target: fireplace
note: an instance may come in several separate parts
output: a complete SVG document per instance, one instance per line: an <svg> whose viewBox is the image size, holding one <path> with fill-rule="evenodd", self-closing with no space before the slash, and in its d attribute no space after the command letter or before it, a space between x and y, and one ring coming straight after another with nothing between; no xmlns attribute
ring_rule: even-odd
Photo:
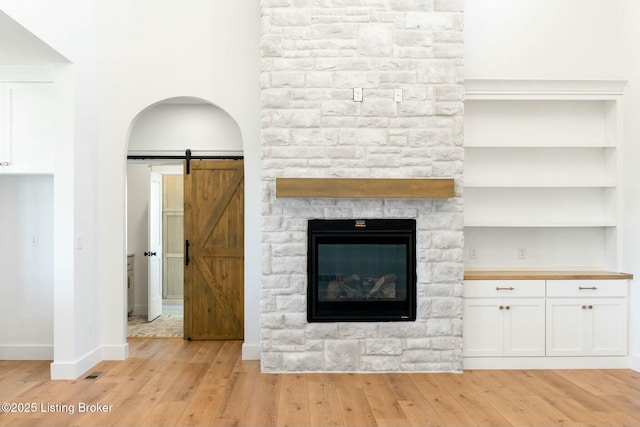
<svg viewBox="0 0 640 427"><path fill-rule="evenodd" d="M307 318L309 322L321 322L412 321L416 319L416 222L412 219L369 219L365 220L308 220L308 257Z"/></svg>

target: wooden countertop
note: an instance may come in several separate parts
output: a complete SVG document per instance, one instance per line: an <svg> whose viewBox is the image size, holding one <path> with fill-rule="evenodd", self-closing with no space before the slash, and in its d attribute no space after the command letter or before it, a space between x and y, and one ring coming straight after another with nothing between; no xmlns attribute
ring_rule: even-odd
<svg viewBox="0 0 640 427"><path fill-rule="evenodd" d="M570 280L575 279L579 280L608 279L626 280L634 278L632 274L616 272L600 271L509 271L505 270L487 271L475 271L465 271L464 276L465 280L562 280Z"/></svg>

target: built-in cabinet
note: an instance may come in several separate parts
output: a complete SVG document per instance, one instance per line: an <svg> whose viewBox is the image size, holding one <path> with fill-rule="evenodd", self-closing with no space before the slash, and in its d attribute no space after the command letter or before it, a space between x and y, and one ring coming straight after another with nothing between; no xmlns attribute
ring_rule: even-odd
<svg viewBox="0 0 640 427"><path fill-rule="evenodd" d="M550 268L588 268L617 271L621 269L621 163L622 96L624 81L543 81L467 80L466 85L465 116L465 161L464 184L465 214L465 263L468 268L544 266Z"/></svg>
<svg viewBox="0 0 640 427"><path fill-rule="evenodd" d="M627 305L628 281L623 279L609 280L551 280L538 279L534 280L465 280L464 285L464 305L463 328L465 369L544 368L580 367L585 368L625 367L628 353Z"/></svg>
<svg viewBox="0 0 640 427"><path fill-rule="evenodd" d="M467 80L465 86L464 256L465 268L463 327L465 369L626 367L628 363L627 291L629 275L622 274L622 177L623 81Z"/></svg>
<svg viewBox="0 0 640 427"><path fill-rule="evenodd" d="M572 280L570 281L548 281L546 310L547 326L546 336L547 344L547 356L610 356L627 354L627 281L586 281Z"/></svg>
<svg viewBox="0 0 640 427"><path fill-rule="evenodd" d="M27 83L8 82L0 84L0 173L23 174L53 174L53 151L55 142L56 116L57 107L54 102L54 85L50 83L33 82Z"/></svg>
<svg viewBox="0 0 640 427"><path fill-rule="evenodd" d="M510 282L487 280L465 285L464 322L463 336L465 337L464 348L464 356L489 357L518 356L543 356L545 352L545 329L544 325L545 311L545 281L524 281Z"/></svg>

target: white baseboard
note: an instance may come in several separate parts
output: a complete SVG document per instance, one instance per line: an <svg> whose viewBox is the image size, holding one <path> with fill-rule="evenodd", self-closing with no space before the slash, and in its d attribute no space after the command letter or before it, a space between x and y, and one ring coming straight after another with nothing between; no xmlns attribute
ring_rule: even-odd
<svg viewBox="0 0 640 427"><path fill-rule="evenodd" d="M51 365L51 379L53 380L76 379L102 361L102 352L101 348L97 348L77 360L70 362L58 362L54 361Z"/></svg>
<svg viewBox="0 0 640 427"><path fill-rule="evenodd" d="M464 370L473 370L490 369L494 370L529 369L628 369L630 366L630 358L626 356L612 356L608 357L501 357L467 357L463 358L463 364Z"/></svg>
<svg viewBox="0 0 640 427"><path fill-rule="evenodd" d="M112 346L102 346L102 360L124 360L128 358L129 352L129 347L128 342L122 345Z"/></svg>
<svg viewBox="0 0 640 427"><path fill-rule="evenodd" d="M54 356L54 352L53 345L2 345L0 348L0 360L53 360Z"/></svg>
<svg viewBox="0 0 640 427"><path fill-rule="evenodd" d="M122 345L104 346L89 353L77 360L72 362L53 362L51 365L51 379L76 379L86 373L103 360L124 360L128 357L129 351L129 345L126 343Z"/></svg>
<svg viewBox="0 0 640 427"><path fill-rule="evenodd" d="M260 360L261 356L260 345L256 345L248 344L244 343L242 347L242 360Z"/></svg>
<svg viewBox="0 0 640 427"><path fill-rule="evenodd" d="M629 368L637 372L640 372L640 354L631 354L629 358Z"/></svg>

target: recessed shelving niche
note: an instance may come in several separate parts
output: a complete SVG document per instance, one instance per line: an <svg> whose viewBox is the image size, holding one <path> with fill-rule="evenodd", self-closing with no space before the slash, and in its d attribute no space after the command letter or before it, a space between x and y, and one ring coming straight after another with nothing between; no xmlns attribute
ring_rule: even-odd
<svg viewBox="0 0 640 427"><path fill-rule="evenodd" d="M468 269L513 268L596 269L619 270L621 257L621 212L622 100L625 81L551 81L467 80L466 86L465 121L465 162L464 185L465 215L465 264Z"/></svg>

